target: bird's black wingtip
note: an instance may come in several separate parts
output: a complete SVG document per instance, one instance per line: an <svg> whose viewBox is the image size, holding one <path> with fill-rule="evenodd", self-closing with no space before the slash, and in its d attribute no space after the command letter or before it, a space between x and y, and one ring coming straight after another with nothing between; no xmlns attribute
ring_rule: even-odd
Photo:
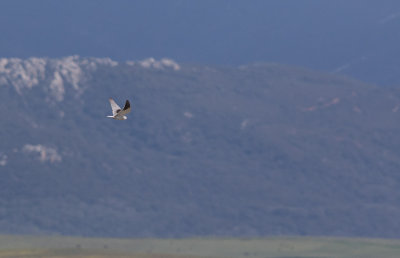
<svg viewBox="0 0 400 258"><path fill-rule="evenodd" d="M125 110L130 108L130 104L129 100L126 100L126 101L125 105L123 109Z"/></svg>

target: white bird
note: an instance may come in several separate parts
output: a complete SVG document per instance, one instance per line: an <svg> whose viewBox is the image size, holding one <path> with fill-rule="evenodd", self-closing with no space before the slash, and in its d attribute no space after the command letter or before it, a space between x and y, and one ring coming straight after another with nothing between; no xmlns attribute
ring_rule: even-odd
<svg viewBox="0 0 400 258"><path fill-rule="evenodd" d="M117 120L126 120L127 118L126 114L128 114L131 110L130 102L127 99L123 109L120 108L112 98L109 99L109 100L112 110L113 115L111 116L106 116Z"/></svg>

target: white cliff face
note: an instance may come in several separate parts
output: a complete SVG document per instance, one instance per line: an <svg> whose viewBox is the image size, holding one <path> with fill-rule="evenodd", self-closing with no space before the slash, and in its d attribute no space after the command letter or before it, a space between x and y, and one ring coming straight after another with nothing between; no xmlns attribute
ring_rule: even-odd
<svg viewBox="0 0 400 258"><path fill-rule="evenodd" d="M45 73L47 60L40 58L31 58L24 60L17 58L0 58L0 85L8 84L12 84L17 92L20 94L24 88L31 88L39 83L39 81L45 79Z"/></svg>
<svg viewBox="0 0 400 258"><path fill-rule="evenodd" d="M7 165L7 161L8 159L7 155L1 152L0 153L0 166L5 166Z"/></svg>
<svg viewBox="0 0 400 258"><path fill-rule="evenodd" d="M164 58L158 61L153 58L148 58L141 61L127 61L126 64L131 66L138 65L144 68L163 69L172 69L176 71L180 70L181 69L178 63L177 63L173 60L172 59Z"/></svg>
<svg viewBox="0 0 400 258"><path fill-rule="evenodd" d="M86 80L90 73L94 71L100 66L108 66L113 67L119 64L108 58L81 58L78 56L71 56L59 59L39 58L20 59L18 58L0 58L0 86L12 86L18 94L22 95L24 90L32 88L40 84L50 93L50 97L46 100L59 102L63 100L67 87L69 87L77 94L81 94L85 90L81 87L81 83Z"/></svg>
<svg viewBox="0 0 400 258"><path fill-rule="evenodd" d="M63 100L65 91L64 86L63 80L59 72L57 71L55 71L53 75L53 79L50 84L49 87L51 93L57 101L61 101Z"/></svg>
<svg viewBox="0 0 400 258"><path fill-rule="evenodd" d="M24 153L31 154L35 155L40 162L46 162L55 163L60 162L62 161L62 157L60 156L55 148L53 148L39 144L35 145L27 144L23 146L22 150Z"/></svg>
<svg viewBox="0 0 400 258"><path fill-rule="evenodd" d="M26 91L40 85L48 94L46 101L53 103L63 101L65 96L66 92L71 92L76 96L80 95L86 90L83 86L85 81L90 79L91 73L95 71L101 66L113 67L118 66L118 62L114 61L109 58L82 58L76 55L58 59L42 58L38 58L34 57L26 59L14 58L0 58L0 87L5 86L12 86L20 96ZM127 61L126 64L132 66L138 66L151 69L172 69L176 71L180 70L180 66L174 61L170 59L164 58L158 61L153 58L149 58L141 61Z"/></svg>

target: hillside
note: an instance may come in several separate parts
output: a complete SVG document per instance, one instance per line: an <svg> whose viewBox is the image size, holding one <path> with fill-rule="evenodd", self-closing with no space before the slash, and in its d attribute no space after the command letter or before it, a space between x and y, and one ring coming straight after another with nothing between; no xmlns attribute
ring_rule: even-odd
<svg viewBox="0 0 400 258"><path fill-rule="evenodd" d="M75 56L61 59L34 58L24 59L0 59L0 97L2 113L0 123L0 205L0 231L5 233L55 234L125 237L241 236L306 235L400 237L399 182L399 113L400 103L399 90L394 88L380 88L343 77L273 64L255 64L236 68L181 65L167 59L118 63L106 58L82 58ZM105 118L110 112L108 97L113 97L121 104L127 99L132 100L133 112L125 122Z"/></svg>

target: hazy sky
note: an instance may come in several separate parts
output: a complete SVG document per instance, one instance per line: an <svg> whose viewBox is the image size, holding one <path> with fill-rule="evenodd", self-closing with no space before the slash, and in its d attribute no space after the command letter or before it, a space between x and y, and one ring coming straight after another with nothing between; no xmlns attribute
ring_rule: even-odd
<svg viewBox="0 0 400 258"><path fill-rule="evenodd" d="M47 56L56 57L77 54L83 56L110 57L117 60L170 57L180 62L238 65L258 61L276 62L308 66L313 68L334 69L367 55L376 50L377 43L380 49L386 46L397 48L399 41L398 33L392 33L392 28L398 28L400 20L400 1L336 0L311 0L273 1L261 0L257 1L231 0L222 1L206 0L199 1L179 0L138 1L124 0L85 0L60 1L46 0L10 0L0 2L0 56L11 57Z"/></svg>

